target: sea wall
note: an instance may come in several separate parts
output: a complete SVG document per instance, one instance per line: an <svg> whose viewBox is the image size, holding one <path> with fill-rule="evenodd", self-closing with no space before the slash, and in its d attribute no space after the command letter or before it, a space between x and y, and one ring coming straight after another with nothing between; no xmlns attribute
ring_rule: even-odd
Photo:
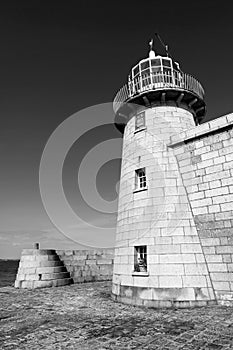
<svg viewBox="0 0 233 350"><path fill-rule="evenodd" d="M218 299L229 299L233 298L233 114L229 114L172 137L170 147L173 148L178 162L184 186L185 186L192 211L195 223L200 239L214 289Z"/></svg>
<svg viewBox="0 0 233 350"><path fill-rule="evenodd" d="M78 283L94 281L104 281L112 279L113 267L114 249L100 249L96 250L56 250L56 252L66 268L74 282L74 283Z"/></svg>

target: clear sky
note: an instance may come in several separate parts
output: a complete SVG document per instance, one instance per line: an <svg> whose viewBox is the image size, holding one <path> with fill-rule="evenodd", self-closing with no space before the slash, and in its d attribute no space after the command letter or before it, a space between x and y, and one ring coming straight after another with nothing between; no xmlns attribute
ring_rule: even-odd
<svg viewBox="0 0 233 350"><path fill-rule="evenodd" d="M31 247L33 242L41 242L42 247L78 249L80 245L69 240L52 225L42 205L39 189L39 166L42 153L49 136L64 120L81 109L97 104L111 102L116 92L126 81L130 68L148 53L148 42L155 32L159 32L165 42L169 44L171 54L180 64L183 71L196 77L204 86L206 93L207 113L206 120L213 119L233 111L232 89L233 83L233 47L232 6L230 1L197 0L193 2L183 1L116 1L39 1L13 1L9 0L0 4L0 115L1 119L0 138L1 145L0 150L1 167L0 182L1 199L0 222L0 258L18 258L22 248ZM116 214L102 214L88 206L81 197L76 181L78 166L88 150L106 139L119 138L118 132L110 125L89 132L74 145L67 156L64 167L64 190L71 205L85 220L101 227L114 227ZM120 159L115 159L102 166L96 178L98 191L105 200L113 200L117 198L116 185L119 179ZM95 230L84 226L77 227L77 232L84 234L88 230L95 234ZM155 40L155 49L163 54L161 46ZM114 235L111 229L109 243L114 242Z"/></svg>

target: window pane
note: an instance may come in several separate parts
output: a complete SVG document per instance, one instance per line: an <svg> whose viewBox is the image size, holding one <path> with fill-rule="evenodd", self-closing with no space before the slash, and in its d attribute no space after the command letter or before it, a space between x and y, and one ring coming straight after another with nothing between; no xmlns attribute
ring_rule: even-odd
<svg viewBox="0 0 233 350"><path fill-rule="evenodd" d="M162 67L152 67L152 73L160 73L162 71L161 68Z"/></svg>
<svg viewBox="0 0 233 350"><path fill-rule="evenodd" d="M133 69L133 73L135 77L138 73L139 75L139 65L138 65Z"/></svg>
<svg viewBox="0 0 233 350"><path fill-rule="evenodd" d="M146 61L140 64L141 70L143 70L147 68L149 68L149 61Z"/></svg>
<svg viewBox="0 0 233 350"><path fill-rule="evenodd" d="M147 247L145 246L138 246L136 247L135 248L135 253L134 270L138 272L146 272L147 270Z"/></svg>
<svg viewBox="0 0 233 350"><path fill-rule="evenodd" d="M163 66L171 67L171 61L167 59L162 59L162 62Z"/></svg>
<svg viewBox="0 0 233 350"><path fill-rule="evenodd" d="M160 66L161 64L161 63L160 59L152 59L151 62L151 66Z"/></svg>
<svg viewBox="0 0 233 350"><path fill-rule="evenodd" d="M135 184L136 188L140 188L139 189L147 187L146 186L146 179L145 168L143 168L135 170Z"/></svg>
<svg viewBox="0 0 233 350"><path fill-rule="evenodd" d="M137 129L145 126L145 113L143 112L141 113L136 115L135 122L135 128Z"/></svg>

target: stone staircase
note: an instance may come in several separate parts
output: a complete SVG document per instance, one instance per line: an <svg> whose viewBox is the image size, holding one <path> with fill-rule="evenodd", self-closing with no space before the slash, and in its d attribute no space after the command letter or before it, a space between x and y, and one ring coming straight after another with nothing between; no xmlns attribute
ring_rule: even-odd
<svg viewBox="0 0 233 350"><path fill-rule="evenodd" d="M34 288L57 287L72 284L73 280L70 275L63 263L60 259L55 250L38 249L39 245L34 245L37 247L34 249L23 249L16 278L15 285L16 288L29 288L36 289Z"/></svg>

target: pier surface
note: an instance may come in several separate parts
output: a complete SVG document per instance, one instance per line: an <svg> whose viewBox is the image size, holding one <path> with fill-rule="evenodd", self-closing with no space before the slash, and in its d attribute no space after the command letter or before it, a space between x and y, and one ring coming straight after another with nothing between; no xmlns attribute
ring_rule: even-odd
<svg viewBox="0 0 233 350"><path fill-rule="evenodd" d="M213 350L228 349L233 349L233 307L227 306L219 306L190 309L147 309L116 303L111 298L111 282L96 282L92 283L78 284L56 288L51 288L31 290L14 289L13 287L6 287L0 288L0 349L51 350L65 349L82 350L102 350L109 349L114 350L135 349L139 350L170 349L196 350L207 349Z"/></svg>

